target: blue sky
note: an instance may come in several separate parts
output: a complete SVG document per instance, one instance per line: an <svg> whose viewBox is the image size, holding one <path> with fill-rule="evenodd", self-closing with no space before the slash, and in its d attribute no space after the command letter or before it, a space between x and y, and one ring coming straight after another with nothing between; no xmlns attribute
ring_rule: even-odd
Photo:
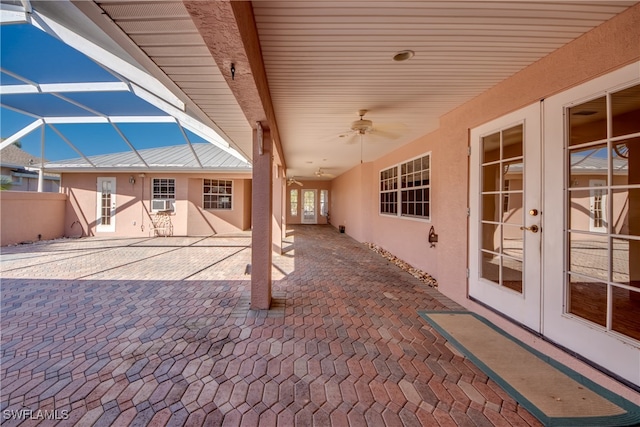
<svg viewBox="0 0 640 427"><path fill-rule="evenodd" d="M79 52L31 25L21 24L17 25L1 25L0 30L0 63L3 68L37 83L106 82L120 81L115 76ZM110 124L59 124L55 126L64 136L87 156L131 150ZM108 115L166 115L131 93L94 93L65 93L66 97L80 102ZM178 127L172 124L135 124L125 123L117 126L136 149L175 145L186 143ZM66 113L87 115L83 110L49 95L3 95L2 103L47 116L58 116ZM46 160L59 160L79 157L76 152L50 128L45 127L45 155ZM6 138L33 122L34 118L4 107L0 110L0 137ZM23 150L39 157L41 149L41 129L20 139ZM1 85L21 84L22 82L7 74L0 73ZM185 130L192 143L205 142L203 139Z"/></svg>

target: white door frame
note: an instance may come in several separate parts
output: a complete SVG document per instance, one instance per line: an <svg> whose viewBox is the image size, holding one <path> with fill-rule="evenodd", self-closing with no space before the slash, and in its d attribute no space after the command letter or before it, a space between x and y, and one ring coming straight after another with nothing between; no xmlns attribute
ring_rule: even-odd
<svg viewBox="0 0 640 427"><path fill-rule="evenodd" d="M607 196L606 194L595 194L600 190L590 190L589 207L590 209L589 226L590 231L606 232L607 230ZM607 181L594 178L589 181L589 187L605 186ZM596 210L599 209L601 217L601 220L604 226L597 226L596 221ZM598 205L596 205L596 197L599 197Z"/></svg>
<svg viewBox="0 0 640 427"><path fill-rule="evenodd" d="M302 224L317 224L317 214L318 208L317 193L317 189L302 189L301 193L302 207ZM313 217L307 217L307 212L305 202L305 192L313 193Z"/></svg>
<svg viewBox="0 0 640 427"><path fill-rule="evenodd" d="M523 123L524 141L523 151L524 169L523 174L525 186L523 190L523 227L537 226L542 231L541 216L542 208L540 204L541 146L540 104L536 103L471 130L470 191L469 256L469 296L497 310L512 319L536 331L541 330L541 260L540 243L543 233L523 230L523 292L519 293L481 277L481 256L482 236L480 211L482 186L481 170L482 154L480 141L482 137ZM530 209L537 209L536 217L528 214Z"/></svg>
<svg viewBox="0 0 640 427"><path fill-rule="evenodd" d="M568 261L567 239L565 231L567 227L567 200L564 189L568 171L565 159L564 139L566 134L566 109L573 105L578 105L586 100L623 86L640 82L638 72L640 64L636 62L546 99L544 109L544 162L545 168L543 190L545 206L559 210L558 215L547 215L545 222L545 238L543 244L544 261L543 282L548 285L544 287L543 334L549 339L573 351L616 374L640 386L640 345L631 339L606 330L566 311L567 301L565 266Z"/></svg>
<svg viewBox="0 0 640 427"><path fill-rule="evenodd" d="M97 198L96 223L96 232L115 232L116 210L116 177L98 177L97 180L96 200ZM103 182L111 182L111 192L109 198L110 206L109 210L110 216L109 224L103 224L102 219L102 213L103 203L102 190Z"/></svg>

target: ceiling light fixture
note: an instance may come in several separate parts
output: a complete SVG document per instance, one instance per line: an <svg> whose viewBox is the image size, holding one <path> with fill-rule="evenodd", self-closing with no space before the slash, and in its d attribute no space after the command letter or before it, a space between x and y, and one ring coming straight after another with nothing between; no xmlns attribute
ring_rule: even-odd
<svg viewBox="0 0 640 427"><path fill-rule="evenodd" d="M405 61L411 59L415 54L415 52L411 50L405 50L398 52L393 56L393 60L399 62Z"/></svg>

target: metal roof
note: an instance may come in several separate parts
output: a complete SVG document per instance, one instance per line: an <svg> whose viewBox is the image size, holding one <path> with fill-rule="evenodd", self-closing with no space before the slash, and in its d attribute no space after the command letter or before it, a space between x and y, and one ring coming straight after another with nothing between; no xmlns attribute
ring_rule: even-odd
<svg viewBox="0 0 640 427"><path fill-rule="evenodd" d="M130 171L134 170L155 171L164 171L169 170L189 172L198 171L251 172L251 166L247 163L211 144L205 143L171 146L138 150L137 154L133 152L124 152L71 159L46 163L44 168L49 171L64 172L94 172L98 170L103 171Z"/></svg>

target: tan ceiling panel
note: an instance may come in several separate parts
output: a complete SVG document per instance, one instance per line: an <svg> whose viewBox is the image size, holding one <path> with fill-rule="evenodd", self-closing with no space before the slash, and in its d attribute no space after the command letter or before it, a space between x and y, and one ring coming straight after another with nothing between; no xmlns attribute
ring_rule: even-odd
<svg viewBox="0 0 640 427"><path fill-rule="evenodd" d="M314 178L318 165L337 175L361 162L375 159L437 128L439 117L633 5L635 1L580 0L556 2L517 1L278 1L259 0L252 3L269 88L290 175ZM250 154L251 130L231 90L181 1L107 0L96 2L154 62L244 153ZM366 118L373 121L374 133L363 136L363 146L353 139L339 137L347 131L361 109L367 109ZM412 49L416 55L407 62L394 62L392 56L403 49Z"/></svg>
<svg viewBox="0 0 640 427"><path fill-rule="evenodd" d="M636 2L580 1L564 2L508 1L491 2L479 1L339 1L319 2L261 1L252 2L266 69L287 160L292 173L299 177L310 176L319 159L328 159L321 164L339 173L360 162L360 151L344 143L339 135L349 131L350 123L358 118L358 110L367 108L366 118L373 121L374 130L396 130L395 137L384 140L382 132L364 136L364 151L368 159L374 159L435 129L440 116L505 79L617 14ZM416 53L410 61L400 63L392 60L393 54L406 48Z"/></svg>
<svg viewBox="0 0 640 427"><path fill-rule="evenodd" d="M182 1L152 0L106 0L96 2L102 9L160 69L165 75L169 77L191 102L189 109L196 109L219 129L229 142L250 159L252 135L251 129L226 82L194 24ZM198 105L205 100L209 102Z"/></svg>

